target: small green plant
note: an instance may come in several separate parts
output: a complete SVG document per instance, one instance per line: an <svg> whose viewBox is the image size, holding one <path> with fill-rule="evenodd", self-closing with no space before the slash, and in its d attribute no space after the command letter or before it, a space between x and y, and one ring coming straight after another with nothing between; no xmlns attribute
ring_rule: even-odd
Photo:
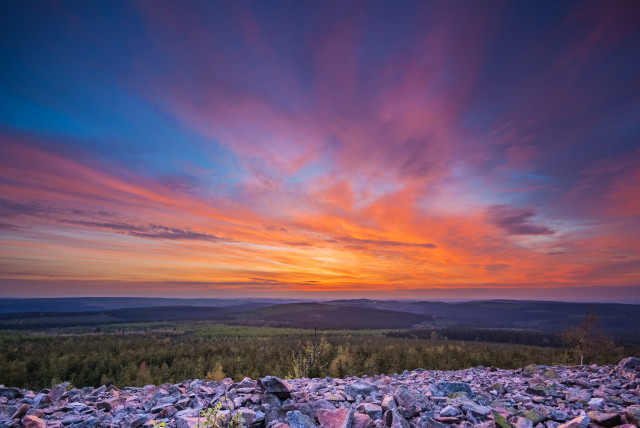
<svg viewBox="0 0 640 428"><path fill-rule="evenodd" d="M166 428L167 426L168 425L164 422L155 422L154 420L153 424L153 428Z"/></svg>
<svg viewBox="0 0 640 428"><path fill-rule="evenodd" d="M243 428L244 420L243 415L238 412L233 412L229 421L227 421L227 417L225 414L221 414L221 410L223 405L223 400L228 406L231 402L225 395L221 400L217 402L215 406L200 411L200 417L205 419L201 422L199 421L195 426L195 428Z"/></svg>

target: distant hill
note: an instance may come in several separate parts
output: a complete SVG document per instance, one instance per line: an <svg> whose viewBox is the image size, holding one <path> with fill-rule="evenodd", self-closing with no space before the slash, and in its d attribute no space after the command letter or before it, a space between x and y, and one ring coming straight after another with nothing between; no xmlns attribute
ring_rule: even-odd
<svg viewBox="0 0 640 428"><path fill-rule="evenodd" d="M593 307L600 318L602 327L610 334L616 337L630 336L640 339L640 305L605 303L584 303L562 302L495 300L485 301L453 302L452 303L419 301L387 301L360 299L358 300L340 300L324 302L328 304L342 306L356 306L421 314L428 314L434 317L433 327L504 328L524 329L557 332L580 323L589 308Z"/></svg>
<svg viewBox="0 0 640 428"><path fill-rule="evenodd" d="M237 321L253 324L300 328L338 329L387 329L410 328L415 324L434 320L430 315L377 309L367 307L334 305L312 302L314 303L294 303L265 307L233 315Z"/></svg>
<svg viewBox="0 0 640 428"><path fill-rule="evenodd" d="M0 299L0 313L23 313L46 312L78 312L99 311L124 308L165 307L170 306L186 306L215 307L234 306L259 302L264 302L271 305L298 301L294 299L219 299L201 298L195 299L173 298L116 297L80 297L76 298L10 298Z"/></svg>
<svg viewBox="0 0 640 428"><path fill-rule="evenodd" d="M492 300L488 301L448 302L375 300L364 299L317 302L294 302L283 300L223 299L156 299L134 298L78 298L74 299L0 299L0 329L42 329L54 327L85 326L120 323L141 323L171 321L216 321L226 323L301 328L338 329L409 329L417 327L424 329L513 329L557 333L579 324L591 306L595 309L607 334L616 340L627 343L640 343L640 306L627 304Z"/></svg>

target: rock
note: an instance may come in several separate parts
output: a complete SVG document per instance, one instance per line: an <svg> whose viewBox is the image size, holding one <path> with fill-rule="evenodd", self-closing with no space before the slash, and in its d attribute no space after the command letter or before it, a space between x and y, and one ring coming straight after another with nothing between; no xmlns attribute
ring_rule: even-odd
<svg viewBox="0 0 640 428"><path fill-rule="evenodd" d="M460 382L441 382L436 385L437 390L442 392L446 396L457 393L466 393L469 398L473 398L474 395L469 384Z"/></svg>
<svg viewBox="0 0 640 428"><path fill-rule="evenodd" d="M440 418L441 417L456 417L462 415L461 411L457 408L450 405L448 405L442 409L439 413Z"/></svg>
<svg viewBox="0 0 640 428"><path fill-rule="evenodd" d="M409 418L413 417L425 410L430 410L429 404L425 398L419 394L416 393L409 390L406 386L403 385L398 388L394 397L395 401L399 407L405 410L399 410L404 417Z"/></svg>
<svg viewBox="0 0 640 428"><path fill-rule="evenodd" d="M392 428L411 428L409 424L405 418L395 409L391 409L384 413L384 420L387 427Z"/></svg>
<svg viewBox="0 0 640 428"><path fill-rule="evenodd" d="M564 424L558 426L557 428L586 428L589 426L590 420L588 416L584 415L582 415Z"/></svg>
<svg viewBox="0 0 640 428"><path fill-rule="evenodd" d="M587 414L591 421L601 426L609 428L614 427L621 424L622 420L621 415L614 413L603 413L596 411L588 411Z"/></svg>
<svg viewBox="0 0 640 428"><path fill-rule="evenodd" d="M243 426L250 425L256 420L257 415L255 411L251 409L247 408L240 408L236 411L242 421Z"/></svg>
<svg viewBox="0 0 640 428"><path fill-rule="evenodd" d="M19 419L23 417L26 414L30 407L28 404L24 404L18 408L11 417L11 419Z"/></svg>
<svg viewBox="0 0 640 428"><path fill-rule="evenodd" d="M324 410L320 410L318 413L318 420L323 428L350 428L354 417L354 413L353 410L345 408L341 408L332 411Z"/></svg>
<svg viewBox="0 0 640 428"><path fill-rule="evenodd" d="M514 428L533 428L534 426L533 422L529 419L524 417L518 417L515 422L514 424Z"/></svg>
<svg viewBox="0 0 640 428"><path fill-rule="evenodd" d="M362 403L358 406L358 410L362 413L366 414L373 420L381 419L383 416L383 410L381 406L376 404L370 403Z"/></svg>
<svg viewBox="0 0 640 428"><path fill-rule="evenodd" d="M48 404L49 403L54 406L56 405L65 393L70 383L66 382L59 385L54 388L46 395L45 400Z"/></svg>
<svg viewBox="0 0 640 428"><path fill-rule="evenodd" d="M603 408L605 401L603 398L593 398L588 401L588 406L591 408Z"/></svg>
<svg viewBox="0 0 640 428"><path fill-rule="evenodd" d="M202 423L202 419L197 417L180 417L176 419L176 428L192 428L196 427L200 423Z"/></svg>
<svg viewBox="0 0 640 428"><path fill-rule="evenodd" d="M132 418L129 422L129 427L132 428L136 428L143 425L146 422L150 419L149 415L145 414L141 414L143 415L137 415Z"/></svg>
<svg viewBox="0 0 640 428"><path fill-rule="evenodd" d="M632 357L627 357L622 360L618 363L617 368L622 370L625 371L631 371L640 368L640 358Z"/></svg>
<svg viewBox="0 0 640 428"><path fill-rule="evenodd" d="M354 428L373 428L375 427L375 423L373 421L368 415L360 413L355 413L354 416L351 427Z"/></svg>
<svg viewBox="0 0 640 428"><path fill-rule="evenodd" d="M313 421L313 420L296 409L295 411L290 411L286 413L286 417L289 425L293 428L315 428L317 425Z"/></svg>
<svg viewBox="0 0 640 428"><path fill-rule="evenodd" d="M110 403L105 401L101 401L101 402L96 403L96 407L98 410L102 410L106 412L108 412L112 410L112 407Z"/></svg>
<svg viewBox="0 0 640 428"><path fill-rule="evenodd" d="M552 385L540 384L535 384L537 385L532 385L528 387L525 391L526 393L530 394L544 397L556 395L557 393L555 385L551 384Z"/></svg>
<svg viewBox="0 0 640 428"><path fill-rule="evenodd" d="M483 416L481 417L488 416L491 412L491 408L486 406L481 405L469 399L465 398L459 398L453 400L452 404L458 406L465 412L469 412L475 416Z"/></svg>
<svg viewBox="0 0 640 428"><path fill-rule="evenodd" d="M510 424L506 418L496 411L492 411L494 422L495 428L515 428Z"/></svg>
<svg viewBox="0 0 640 428"><path fill-rule="evenodd" d="M30 415L29 416L25 416L22 420L22 428L47 428L46 422L38 417Z"/></svg>
<svg viewBox="0 0 640 428"><path fill-rule="evenodd" d="M397 408L397 404L394 399L393 397L387 395L383 397L382 403L381 405L383 412L387 412L388 410L395 409Z"/></svg>
<svg viewBox="0 0 640 428"><path fill-rule="evenodd" d="M263 391L270 393L282 400L286 399L291 398L291 390L288 384L284 381L274 376L267 376L261 379L258 379L258 384Z"/></svg>
<svg viewBox="0 0 640 428"><path fill-rule="evenodd" d="M565 400L570 403L575 402L587 402L591 399L592 393L587 390L571 388L567 390Z"/></svg>
<svg viewBox="0 0 640 428"><path fill-rule="evenodd" d="M554 421L563 422L567 420L568 418L568 414L564 411L557 409L544 407L543 409L542 407L542 412L545 416L547 418Z"/></svg>
<svg viewBox="0 0 640 428"><path fill-rule="evenodd" d="M0 397L3 397L8 399L11 400L18 398L22 398L24 396L23 395L20 389L16 388L7 388L3 387L1 388L0 389Z"/></svg>
<svg viewBox="0 0 640 428"><path fill-rule="evenodd" d="M624 410L624 412L625 416L629 422L636 425L636 426L640 426L640 406L633 405L628 407Z"/></svg>
<svg viewBox="0 0 640 428"><path fill-rule="evenodd" d="M345 393L350 396L355 398L358 395L365 397L369 396L372 392L377 391L377 387L374 385L366 382L358 381L345 387Z"/></svg>
<svg viewBox="0 0 640 428"><path fill-rule="evenodd" d="M427 416L423 416L419 418L412 424L418 428L446 428L448 427L444 424L439 422Z"/></svg>
<svg viewBox="0 0 640 428"><path fill-rule="evenodd" d="M531 409L524 413L523 416L524 417L532 421L532 422L534 426L542 422L547 419L545 415L541 412L535 409Z"/></svg>

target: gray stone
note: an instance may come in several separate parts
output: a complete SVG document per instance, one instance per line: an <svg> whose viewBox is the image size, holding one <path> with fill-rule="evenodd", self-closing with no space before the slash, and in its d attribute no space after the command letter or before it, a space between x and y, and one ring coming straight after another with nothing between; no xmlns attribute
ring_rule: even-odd
<svg viewBox="0 0 640 428"><path fill-rule="evenodd" d="M258 384L264 392L268 392L276 396L280 399L283 400L291 398L291 390L288 384L284 381L274 376L267 376L261 379L258 379Z"/></svg>
<svg viewBox="0 0 640 428"><path fill-rule="evenodd" d="M387 427L392 428L410 428L410 426L406 419L395 409L391 409L384 413L384 420Z"/></svg>
<svg viewBox="0 0 640 428"><path fill-rule="evenodd" d="M461 411L457 408L453 406L449 405L448 405L441 410L440 409L439 416L442 417L457 417L461 415Z"/></svg>
<svg viewBox="0 0 640 428"><path fill-rule="evenodd" d="M381 419L383 416L383 410L381 406L376 404L370 403L362 403L358 406L358 410L362 413L366 414L373 420Z"/></svg>
<svg viewBox="0 0 640 428"><path fill-rule="evenodd" d="M365 397L365 398L378 389L375 385L366 382L358 381L346 386L344 391L348 395L355 398L358 395Z"/></svg>
<svg viewBox="0 0 640 428"><path fill-rule="evenodd" d="M620 414L614 413L604 413L596 411L588 411L587 414L591 421L599 425L604 427L611 428L619 425L623 422Z"/></svg>
<svg viewBox="0 0 640 428"><path fill-rule="evenodd" d="M295 411L290 411L286 413L286 418L290 426L294 428L313 428L317 426L313 421L313 420L296 409Z"/></svg>
<svg viewBox="0 0 640 428"><path fill-rule="evenodd" d="M4 397L7 398L11 400L18 398L22 398L23 394L21 390L17 388L7 388L4 387L0 388L0 397Z"/></svg>
<svg viewBox="0 0 640 428"><path fill-rule="evenodd" d="M631 371L640 368L640 358L632 357L627 357L622 360L618 363L617 368L618 368L625 371Z"/></svg>
<svg viewBox="0 0 640 428"><path fill-rule="evenodd" d="M468 383L456 382L439 382L436 386L437 390L445 396L452 395L458 393L466 393L469 398L473 398L474 395L470 386Z"/></svg>
<svg viewBox="0 0 640 428"><path fill-rule="evenodd" d="M406 386L403 385L398 388L394 397L395 401L399 407L403 408L405 410L399 410L403 415L404 417L409 418L413 417L425 410L430 410L430 407L425 397L419 394L409 390Z"/></svg>

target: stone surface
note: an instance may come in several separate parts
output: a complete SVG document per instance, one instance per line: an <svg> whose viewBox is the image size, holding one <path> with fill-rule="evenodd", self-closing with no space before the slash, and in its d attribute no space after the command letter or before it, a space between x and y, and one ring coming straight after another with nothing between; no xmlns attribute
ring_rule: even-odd
<svg viewBox="0 0 640 428"><path fill-rule="evenodd" d="M223 423L240 419L244 426L255 428L314 428L318 426L333 428L558 428L602 428L630 426L640 426L640 386L636 378L637 368L631 359L616 366L589 366L557 367L535 366L518 370L489 369L481 367L445 372L419 369L398 374L338 379L294 379L286 381L270 376L255 381L246 378L239 382L228 379L217 382L190 380L175 384L149 385L142 388L106 386L68 389L68 384L61 384L49 390L31 391L0 386L0 428L25 426L55 428L152 427L163 422L169 428L192 428L203 421L199 411L222 404L218 416Z"/></svg>

